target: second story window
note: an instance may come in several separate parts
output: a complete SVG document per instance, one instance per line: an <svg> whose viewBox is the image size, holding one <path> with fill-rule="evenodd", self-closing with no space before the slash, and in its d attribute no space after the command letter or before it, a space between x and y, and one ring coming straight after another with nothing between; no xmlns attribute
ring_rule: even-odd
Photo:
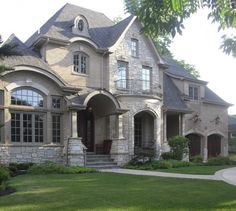
<svg viewBox="0 0 236 211"><path fill-rule="evenodd" d="M143 67L142 70L142 89L143 91L147 91L147 92L151 91L151 68L149 67Z"/></svg>
<svg viewBox="0 0 236 211"><path fill-rule="evenodd" d="M127 68L128 64L127 63L122 61L118 61L117 66L118 64L117 75L117 84L116 82L117 88L122 89L126 89L127 87Z"/></svg>
<svg viewBox="0 0 236 211"><path fill-rule="evenodd" d="M199 87L192 85L190 85L189 88L189 98L193 100L198 100L199 98Z"/></svg>
<svg viewBox="0 0 236 211"><path fill-rule="evenodd" d="M74 54L73 59L73 66L74 64L73 68L74 72L85 74L89 73L88 72L88 59L89 61L88 55L82 52L78 52Z"/></svg>
<svg viewBox="0 0 236 211"><path fill-rule="evenodd" d="M138 47L138 40L136 39L131 39L131 55L134 57L138 57L139 56Z"/></svg>

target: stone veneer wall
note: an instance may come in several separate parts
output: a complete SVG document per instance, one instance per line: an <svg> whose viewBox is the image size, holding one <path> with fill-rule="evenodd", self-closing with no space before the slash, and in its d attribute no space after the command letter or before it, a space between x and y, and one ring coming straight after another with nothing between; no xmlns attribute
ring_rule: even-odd
<svg viewBox="0 0 236 211"><path fill-rule="evenodd" d="M0 162L7 163L15 162L20 163L32 162L35 163L40 163L48 161L51 161L60 163L64 162L63 153L63 146L6 146L2 145L1 147L0 145Z"/></svg>

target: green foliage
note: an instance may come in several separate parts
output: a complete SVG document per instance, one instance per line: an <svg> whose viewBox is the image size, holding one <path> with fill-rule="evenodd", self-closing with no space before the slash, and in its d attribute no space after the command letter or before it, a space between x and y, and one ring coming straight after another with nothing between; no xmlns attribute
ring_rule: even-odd
<svg viewBox="0 0 236 211"><path fill-rule="evenodd" d="M192 14L196 13L199 9L204 8L208 8L210 12L209 11L208 18L214 23L218 23L218 30L229 28L236 28L236 8L234 0L226 0L222 1L218 0L157 0L125 0L126 10L132 14L137 15L139 19L144 25L142 30L147 34L152 37L156 37L170 35L174 37L177 33L182 34L182 30L184 27L183 23L185 19L189 18ZM230 54L230 53L234 56L236 56L236 37L234 36L228 39L224 39L222 47L221 47L225 53Z"/></svg>
<svg viewBox="0 0 236 211"><path fill-rule="evenodd" d="M16 176L20 174L24 173L34 164L32 163L9 163L8 168L10 172L11 177L12 176Z"/></svg>
<svg viewBox="0 0 236 211"><path fill-rule="evenodd" d="M188 151L188 144L189 140L185 137L181 136L177 135L179 136L175 136L171 138L170 138L168 142L171 149L171 151L174 155L174 159L178 160L182 160L183 158L184 153L187 153Z"/></svg>
<svg viewBox="0 0 236 211"><path fill-rule="evenodd" d="M203 157L201 155L198 155L190 157L190 161L193 163L197 163L198 164L203 163Z"/></svg>
<svg viewBox="0 0 236 211"><path fill-rule="evenodd" d="M174 153L172 152L165 152L161 154L162 159L167 160L175 159L174 158Z"/></svg>
<svg viewBox="0 0 236 211"><path fill-rule="evenodd" d="M153 169L169 169L173 167L172 163L168 160L160 160L156 161L153 161L152 164Z"/></svg>
<svg viewBox="0 0 236 211"><path fill-rule="evenodd" d="M152 39L155 46L158 51L161 55L169 56L169 57L173 58L173 56L169 49L172 42L171 38L167 35L163 36L159 36Z"/></svg>
<svg viewBox="0 0 236 211"><path fill-rule="evenodd" d="M85 173L89 173L96 172L96 169L84 167L74 166L76 167L68 167L62 164L55 163L51 162L44 162L46 163L35 164L30 167L28 171L28 173L33 174L74 174Z"/></svg>
<svg viewBox="0 0 236 211"><path fill-rule="evenodd" d="M187 63L183 60L177 60L175 59L176 62L180 64L178 65L180 65L185 69L191 74L197 78L200 78L200 74L198 70L197 71L196 67Z"/></svg>
<svg viewBox="0 0 236 211"><path fill-rule="evenodd" d="M231 163L230 159L228 158L230 157L226 157L218 156L219 157L215 157L209 158L207 163L206 164L206 165L213 166L228 165L232 164Z"/></svg>
<svg viewBox="0 0 236 211"><path fill-rule="evenodd" d="M7 167L1 164L0 167L0 191L2 191L6 189L7 185L7 179L8 181L10 174L9 176L9 172L7 168Z"/></svg>

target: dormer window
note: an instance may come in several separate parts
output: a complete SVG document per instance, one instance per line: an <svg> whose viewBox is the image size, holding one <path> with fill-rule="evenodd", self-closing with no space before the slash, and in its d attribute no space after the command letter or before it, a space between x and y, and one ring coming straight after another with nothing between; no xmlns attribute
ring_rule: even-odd
<svg viewBox="0 0 236 211"><path fill-rule="evenodd" d="M84 16L80 15L78 16L74 19L74 24L72 28L72 31L74 34L81 35L89 37L89 33L88 31L89 27L88 22Z"/></svg>
<svg viewBox="0 0 236 211"><path fill-rule="evenodd" d="M77 26L79 30L79 31L83 31L84 26L84 22L81 18L78 22L78 26Z"/></svg>
<svg viewBox="0 0 236 211"><path fill-rule="evenodd" d="M198 100L199 98L199 87L198 86L190 85L189 86L189 98L193 100Z"/></svg>

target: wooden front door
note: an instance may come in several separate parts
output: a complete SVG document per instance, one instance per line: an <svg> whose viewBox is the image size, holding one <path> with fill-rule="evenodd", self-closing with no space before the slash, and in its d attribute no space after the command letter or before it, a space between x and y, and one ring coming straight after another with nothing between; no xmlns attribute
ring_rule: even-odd
<svg viewBox="0 0 236 211"><path fill-rule="evenodd" d="M79 111L78 114L78 133L81 138L82 136L82 141L85 146L87 147L87 151L89 152L93 152L94 150L94 115L92 111L86 110L84 111Z"/></svg>

